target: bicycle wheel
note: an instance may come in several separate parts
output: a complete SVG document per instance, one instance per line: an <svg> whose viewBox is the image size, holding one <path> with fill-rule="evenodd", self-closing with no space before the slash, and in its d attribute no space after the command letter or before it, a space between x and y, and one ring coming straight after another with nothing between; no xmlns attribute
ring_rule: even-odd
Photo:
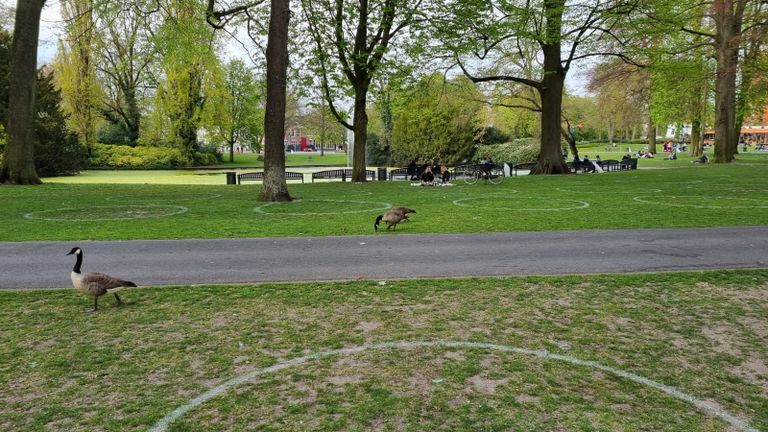
<svg viewBox="0 0 768 432"><path fill-rule="evenodd" d="M488 173L487 178L488 182L492 183L493 184L499 184L503 181L504 177L504 175L503 170L502 170L495 168Z"/></svg>
<svg viewBox="0 0 768 432"><path fill-rule="evenodd" d="M478 180L481 175L480 171L478 170L472 170L467 172L463 179L466 184L471 185L477 183Z"/></svg>

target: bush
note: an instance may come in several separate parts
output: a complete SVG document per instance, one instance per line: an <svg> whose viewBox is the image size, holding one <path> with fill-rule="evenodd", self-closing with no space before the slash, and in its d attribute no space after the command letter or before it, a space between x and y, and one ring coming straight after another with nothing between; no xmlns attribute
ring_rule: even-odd
<svg viewBox="0 0 768 432"><path fill-rule="evenodd" d="M485 157L491 157L497 164L507 163L512 164L537 162L540 150L540 146L539 141L535 138L521 138L503 144L491 145L485 145L478 147L474 159L479 160Z"/></svg>
<svg viewBox="0 0 768 432"><path fill-rule="evenodd" d="M95 144L89 163L93 167L101 168L154 169L173 168L187 166L190 162L185 158L180 149L174 148L141 146L133 147L122 145Z"/></svg>
<svg viewBox="0 0 768 432"><path fill-rule="evenodd" d="M204 166L217 165L223 161L221 154L216 147L212 146L199 146L197 150L193 153L194 165L197 166Z"/></svg>

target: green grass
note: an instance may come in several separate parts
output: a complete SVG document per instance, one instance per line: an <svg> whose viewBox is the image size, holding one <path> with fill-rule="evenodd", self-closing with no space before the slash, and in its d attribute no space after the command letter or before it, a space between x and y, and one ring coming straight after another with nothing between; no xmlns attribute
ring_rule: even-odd
<svg viewBox="0 0 768 432"><path fill-rule="evenodd" d="M345 165L347 162L347 153L326 152L321 157L320 153L297 153L286 153L286 167L301 166ZM225 162L219 166L226 167L234 166L237 167L263 167L263 161L258 160L258 154L254 153L234 154L234 162L229 162L229 153L223 155Z"/></svg>
<svg viewBox="0 0 768 432"><path fill-rule="evenodd" d="M123 291L124 306L115 307L107 296L97 314L82 313L91 303L71 290L0 292L0 430L57 430L143 431L182 404L227 380L256 369L315 352L384 341L452 340L481 342L547 350L625 370L678 389L749 421L752 427L768 431L767 353L768 270L700 273L469 279L450 280L285 284L149 288ZM419 349L374 351L326 358L267 375L234 388L185 415L170 428L175 431L268 430L580 430L729 431L721 420L656 390L590 368L518 354L459 348L423 348Z"/></svg>
<svg viewBox="0 0 768 432"><path fill-rule="evenodd" d="M373 219L391 205L404 205L418 210L411 222L383 235L414 233L452 233L720 226L757 225L768 223L768 190L765 164L741 163L732 165L686 166L678 169L629 171L590 175L554 176L525 176L509 178L499 185L482 184L430 188L412 187L409 182L396 182L289 184L289 190L297 200L291 203L267 204L257 201L260 184L232 186L133 184L47 184L35 187L0 187L0 218L7 223L0 225L0 241L216 238L351 235L372 234Z"/></svg>

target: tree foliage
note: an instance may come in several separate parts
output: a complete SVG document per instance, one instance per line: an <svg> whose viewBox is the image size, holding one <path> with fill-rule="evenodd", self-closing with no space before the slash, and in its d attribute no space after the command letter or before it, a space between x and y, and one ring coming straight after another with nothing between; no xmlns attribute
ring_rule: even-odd
<svg viewBox="0 0 768 432"><path fill-rule="evenodd" d="M478 143L482 135L483 105L480 101L482 96L476 87L469 79L461 77L445 82L441 74L432 74L421 79L409 91L398 95L393 112L394 122L392 141L392 152L394 163L403 165L415 158L422 160L437 158L448 164L455 164L467 158L474 145Z"/></svg>

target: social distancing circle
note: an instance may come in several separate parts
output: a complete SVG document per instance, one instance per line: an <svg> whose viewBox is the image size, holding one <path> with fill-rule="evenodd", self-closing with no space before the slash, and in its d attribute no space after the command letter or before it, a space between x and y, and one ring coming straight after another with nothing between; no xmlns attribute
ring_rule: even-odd
<svg viewBox="0 0 768 432"><path fill-rule="evenodd" d="M636 196L632 199L641 203L677 207L684 207L718 209L747 209L768 208L768 199L760 199L720 196L698 195L662 195L646 196Z"/></svg>
<svg viewBox="0 0 768 432"><path fill-rule="evenodd" d="M345 356L363 352L379 350L433 348L442 348L479 349L517 354L566 363L608 373L647 387L692 405L704 412L718 418L739 431L757 432L757 429L751 428L746 421L714 405L694 397L675 388L649 379L639 375L593 361L583 360L569 355L557 354L544 350L534 350L505 345L477 342L455 341L395 341L370 344L319 352L281 362L243 374L224 382L189 401L162 418L151 427L150 432L162 432L167 430L170 425L191 410L214 398L224 394L232 388L251 381L263 376L332 356Z"/></svg>
<svg viewBox="0 0 768 432"><path fill-rule="evenodd" d="M174 205L117 205L115 206L99 206L76 208L62 208L28 213L23 216L28 219L54 221L89 221L112 220L125 220L155 218L168 217L184 213L188 211L186 207Z"/></svg>
<svg viewBox="0 0 768 432"><path fill-rule="evenodd" d="M558 211L584 209L590 206L589 202L578 200L555 198L550 198L546 200L524 199L507 196L511 193L517 193L517 190L511 190L503 194L492 194L454 200L452 204L463 207L481 207L485 209L511 211Z"/></svg>
<svg viewBox="0 0 768 432"><path fill-rule="evenodd" d="M288 216L313 216L334 215L360 213L367 213L381 211L391 208L391 204L384 202L369 201L347 200L313 199L300 199L290 202L272 202L263 204L254 208L254 212L258 213ZM308 211L300 211L305 203L325 203L332 204L333 211L324 212ZM289 209L293 211L284 211Z"/></svg>

